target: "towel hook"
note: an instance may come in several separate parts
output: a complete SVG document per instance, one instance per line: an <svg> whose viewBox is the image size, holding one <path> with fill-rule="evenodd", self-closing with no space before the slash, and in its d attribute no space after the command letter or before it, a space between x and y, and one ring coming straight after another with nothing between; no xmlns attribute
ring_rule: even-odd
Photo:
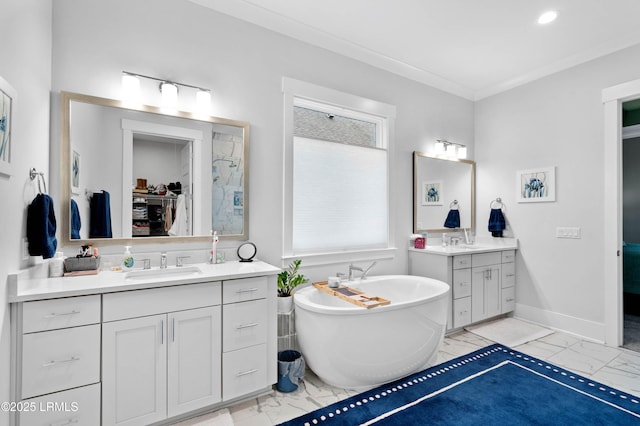
<svg viewBox="0 0 640 426"><path fill-rule="evenodd" d="M502 208L504 205L500 197L499 197L492 201L491 200L490 207L491 209L495 209L499 208L502 209ZM494 203L498 205L494 207Z"/></svg>
<svg viewBox="0 0 640 426"><path fill-rule="evenodd" d="M457 209L459 208L459 204L457 199L456 201L455 198L450 204L449 206L451 210L452 209L454 208Z"/></svg>
<svg viewBox="0 0 640 426"><path fill-rule="evenodd" d="M40 172L38 172L35 168L31 168L29 172L29 176L31 181L32 181L37 178L38 188L39 193L42 193L41 180L44 187L44 191L45 195L47 193L46 182L44 178L44 173Z"/></svg>

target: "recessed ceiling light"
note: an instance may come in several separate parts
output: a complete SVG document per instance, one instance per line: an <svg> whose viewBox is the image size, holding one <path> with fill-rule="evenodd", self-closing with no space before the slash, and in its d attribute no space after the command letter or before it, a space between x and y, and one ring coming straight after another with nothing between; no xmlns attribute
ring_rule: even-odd
<svg viewBox="0 0 640 426"><path fill-rule="evenodd" d="M553 22L557 17L557 12L555 11L548 11L544 13L538 18L538 24L544 25Z"/></svg>

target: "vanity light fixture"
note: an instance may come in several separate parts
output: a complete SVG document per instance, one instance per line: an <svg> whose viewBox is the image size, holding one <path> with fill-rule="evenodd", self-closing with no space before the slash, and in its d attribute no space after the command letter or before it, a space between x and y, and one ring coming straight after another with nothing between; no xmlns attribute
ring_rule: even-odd
<svg viewBox="0 0 640 426"><path fill-rule="evenodd" d="M467 147L464 145L443 140L438 139L435 144L435 153L440 155L444 154L448 157L456 157L460 159L465 159L467 156Z"/></svg>
<svg viewBox="0 0 640 426"><path fill-rule="evenodd" d="M159 88L162 95L162 107L167 108L175 109L177 105L179 86L191 89L195 89L195 99L196 111L201 114L209 114L211 107L211 93L210 89L158 78L126 71L123 71L122 81L123 91L123 100L127 102L140 102L140 78L152 80L160 82Z"/></svg>

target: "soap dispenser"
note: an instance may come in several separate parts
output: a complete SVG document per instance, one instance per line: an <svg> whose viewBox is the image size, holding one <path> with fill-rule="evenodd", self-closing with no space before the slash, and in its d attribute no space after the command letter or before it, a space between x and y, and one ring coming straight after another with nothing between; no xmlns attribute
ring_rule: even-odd
<svg viewBox="0 0 640 426"><path fill-rule="evenodd" d="M130 250L132 246L125 246L125 250L123 258L123 267L126 269L131 269L134 265L134 259L132 255Z"/></svg>

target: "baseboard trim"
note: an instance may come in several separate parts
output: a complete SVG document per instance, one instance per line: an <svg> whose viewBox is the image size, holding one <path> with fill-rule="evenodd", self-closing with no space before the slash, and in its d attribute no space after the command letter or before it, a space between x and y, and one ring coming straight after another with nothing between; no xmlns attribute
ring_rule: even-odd
<svg viewBox="0 0 640 426"><path fill-rule="evenodd" d="M514 317L535 323L559 331L565 332L589 340L599 343L605 343L605 324L587 320L534 307L527 305L517 304L514 313Z"/></svg>

